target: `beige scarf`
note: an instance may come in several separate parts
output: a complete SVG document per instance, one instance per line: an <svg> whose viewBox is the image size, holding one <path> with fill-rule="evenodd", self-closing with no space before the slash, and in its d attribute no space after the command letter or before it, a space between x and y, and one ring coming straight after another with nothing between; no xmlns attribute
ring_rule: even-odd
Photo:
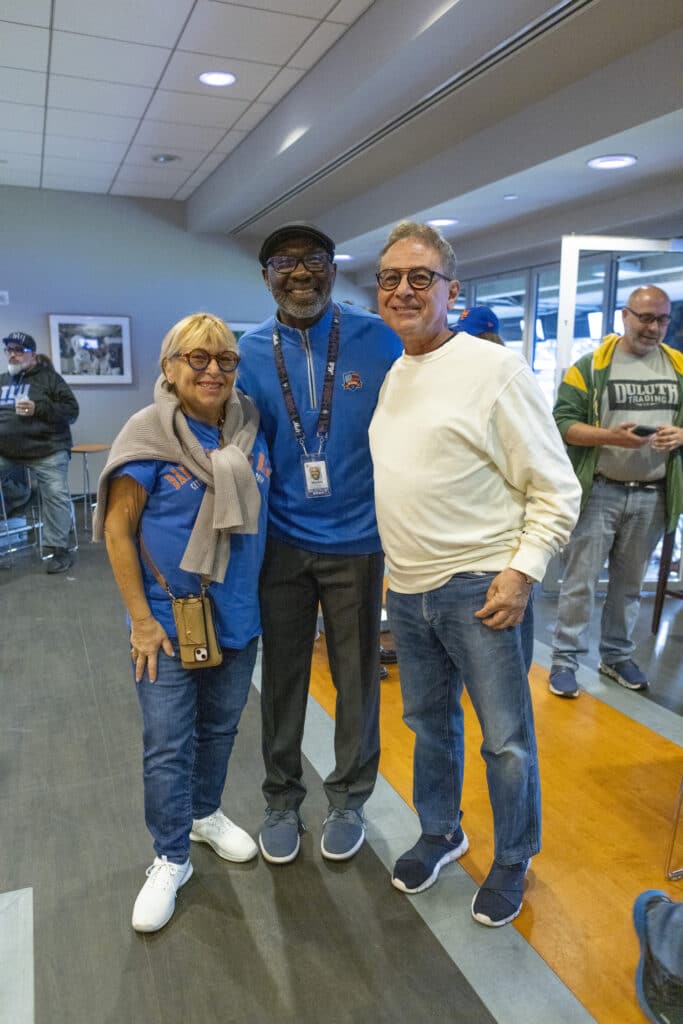
<svg viewBox="0 0 683 1024"><path fill-rule="evenodd" d="M189 572L203 574L218 582L224 581L230 554L230 533L257 534L261 498L249 459L259 425L259 414L252 401L237 389L233 390L225 406L222 433L223 447L207 454L190 429L176 394L169 389L162 374L155 384L154 404L133 415L115 439L98 485L97 506L93 524L93 540L102 540L109 484L112 472L127 462L154 459L180 464L207 486L179 568Z"/></svg>

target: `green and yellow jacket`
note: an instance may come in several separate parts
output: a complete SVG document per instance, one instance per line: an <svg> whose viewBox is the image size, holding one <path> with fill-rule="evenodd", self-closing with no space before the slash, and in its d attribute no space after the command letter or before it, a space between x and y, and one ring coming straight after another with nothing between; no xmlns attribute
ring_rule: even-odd
<svg viewBox="0 0 683 1024"><path fill-rule="evenodd" d="M553 414L563 439L574 422L599 427L602 396L609 376L609 370L620 335L609 334L595 351L586 354L568 369L560 385ZM667 530L673 530L683 509L683 463L680 449L669 454L666 476ZM582 488L582 509L590 496L600 448L566 444L567 452ZM679 392L679 405L673 422L675 426L683 427L683 353L663 344L660 349L668 357L677 376Z"/></svg>

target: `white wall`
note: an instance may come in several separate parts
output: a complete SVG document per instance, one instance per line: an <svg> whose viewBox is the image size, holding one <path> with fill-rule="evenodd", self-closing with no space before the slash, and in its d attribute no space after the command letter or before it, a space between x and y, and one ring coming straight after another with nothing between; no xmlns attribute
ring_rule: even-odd
<svg viewBox="0 0 683 1024"><path fill-rule="evenodd" d="M132 413L150 402L161 340L171 325L185 315L202 309L212 312L231 322L260 321L272 313L272 300L263 283L255 255L226 236L187 233L184 223L184 206L178 203L0 186L0 290L9 292L9 305L0 305L0 338L13 330L24 330L35 337L39 351L49 354L48 313L75 313L131 316L133 385L82 385L74 388L82 412L72 430L75 443L109 442ZM335 292L339 298L365 303L366 295L340 275ZM80 459L73 460L71 475L72 492L80 491ZM91 479L94 483L104 460L97 456L91 458Z"/></svg>

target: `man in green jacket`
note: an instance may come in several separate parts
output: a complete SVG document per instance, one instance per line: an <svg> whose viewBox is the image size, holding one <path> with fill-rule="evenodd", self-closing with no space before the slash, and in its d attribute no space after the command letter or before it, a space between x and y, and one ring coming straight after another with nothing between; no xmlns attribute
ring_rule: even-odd
<svg viewBox="0 0 683 1024"><path fill-rule="evenodd" d="M642 581L653 551L664 529L673 529L683 508L683 468L678 450L683 443L683 354L661 344L672 316L669 296L658 287L646 286L634 290L622 312L624 335L608 335L600 346L569 368L560 386L554 416L582 488L582 512L566 551L566 564L560 592L549 685L552 694L570 698L579 696L576 674L579 656L588 652L588 630L598 578L604 562L608 558L609 582L601 622L599 671L628 689L641 690L649 685L646 676L631 657L635 647L631 637L638 614Z"/></svg>

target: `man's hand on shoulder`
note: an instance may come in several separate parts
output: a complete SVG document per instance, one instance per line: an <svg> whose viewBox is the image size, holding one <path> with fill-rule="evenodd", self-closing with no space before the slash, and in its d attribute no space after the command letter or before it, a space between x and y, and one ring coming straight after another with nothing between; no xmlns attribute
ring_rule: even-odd
<svg viewBox="0 0 683 1024"><path fill-rule="evenodd" d="M506 568L493 579L487 593L485 604L480 610L475 613L475 617L482 620L483 624L492 629L504 629L518 625L523 619L532 584L528 582L522 573L512 568Z"/></svg>

